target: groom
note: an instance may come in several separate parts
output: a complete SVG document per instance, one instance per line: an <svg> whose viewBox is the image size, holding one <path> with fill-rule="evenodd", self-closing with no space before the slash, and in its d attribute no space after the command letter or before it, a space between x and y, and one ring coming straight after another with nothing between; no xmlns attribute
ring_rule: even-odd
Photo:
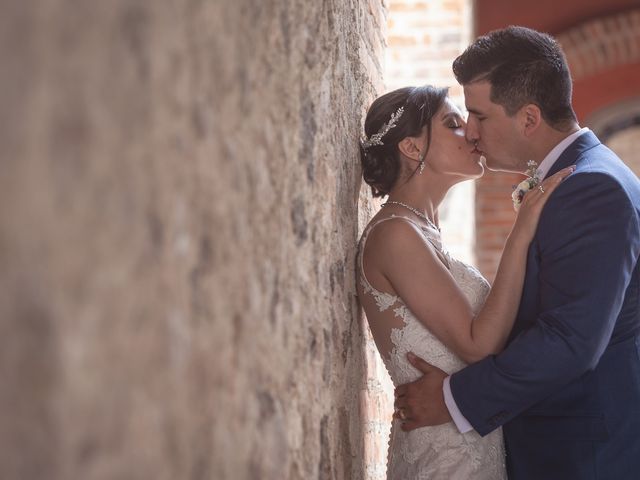
<svg viewBox="0 0 640 480"><path fill-rule="evenodd" d="M396 388L396 408L405 419L404 430L454 421L462 433L473 429L483 436L502 425L506 443L508 474L514 480L631 479L640 476L640 249L640 181L589 129L579 127L571 103L572 82L564 55L553 37L523 27L508 27L477 39L453 64L454 74L464 90L468 115L467 136L485 156L489 169L524 173L529 159L537 162L543 178L575 163L577 171L558 187L546 204L528 254L527 269L519 311L506 349L450 376L413 356L410 361L425 374L420 380Z"/></svg>

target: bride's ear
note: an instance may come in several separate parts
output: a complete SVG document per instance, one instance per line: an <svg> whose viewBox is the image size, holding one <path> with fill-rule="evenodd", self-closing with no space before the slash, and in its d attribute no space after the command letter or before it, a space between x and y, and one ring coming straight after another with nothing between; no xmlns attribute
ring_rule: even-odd
<svg viewBox="0 0 640 480"><path fill-rule="evenodd" d="M417 142L418 139L414 137L406 137L398 143L398 147L400 151L404 156L417 161L420 161L421 149Z"/></svg>

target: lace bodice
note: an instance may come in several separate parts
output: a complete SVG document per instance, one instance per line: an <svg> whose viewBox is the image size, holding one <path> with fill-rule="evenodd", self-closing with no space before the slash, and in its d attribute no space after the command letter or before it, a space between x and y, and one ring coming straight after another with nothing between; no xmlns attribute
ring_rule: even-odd
<svg viewBox="0 0 640 480"><path fill-rule="evenodd" d="M390 329L391 352L382 358L395 386L417 380L422 374L407 361L406 354L410 351L448 373L453 373L464 367L465 363L431 333L413 314L400 297L374 288L369 282L364 271L363 258L367 239L373 228L386 221L407 221L414 225L447 268L455 281L468 300L474 314L479 312L490 289L489 284L475 268L451 257L443 246L439 232L431 228L419 224L408 217L392 215L370 225L363 235L358 256L359 275L363 293L372 297L379 312L392 312L398 326ZM504 467L504 454L501 431L497 430L482 439L475 431L461 435L453 423L435 427L425 427L406 433L400 430L398 421L394 421L389 445L388 474L389 479L499 479L506 478Z"/></svg>

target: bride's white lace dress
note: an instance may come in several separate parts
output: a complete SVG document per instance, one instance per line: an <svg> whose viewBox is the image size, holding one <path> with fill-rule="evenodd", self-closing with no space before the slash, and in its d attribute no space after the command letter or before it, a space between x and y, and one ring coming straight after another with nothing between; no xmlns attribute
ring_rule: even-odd
<svg viewBox="0 0 640 480"><path fill-rule="evenodd" d="M426 427L407 432L402 431L400 420L393 420L391 428L386 478L396 480L497 480L506 479L505 456L501 428L484 437L480 437L474 430L461 435L454 423L433 427ZM439 232L420 225L406 217L394 215L371 224L362 236L358 259L360 281L364 295L372 297L379 312L386 312L397 321L397 328L390 328L390 355L382 354L385 365L395 386L414 381L422 374L408 363L405 355L410 351L450 374L463 368L466 364L435 337L407 308L401 298L375 289L366 278L363 267L363 254L368 235L375 226L388 220L409 221L419 229L428 245L432 246L468 299L475 315L482 306L490 288L487 282L476 269L451 257L442 246Z"/></svg>

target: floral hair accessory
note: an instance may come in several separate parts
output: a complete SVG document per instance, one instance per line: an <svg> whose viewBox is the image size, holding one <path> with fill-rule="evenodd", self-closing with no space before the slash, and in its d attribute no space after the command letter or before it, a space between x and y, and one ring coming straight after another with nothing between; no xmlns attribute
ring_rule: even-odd
<svg viewBox="0 0 640 480"><path fill-rule="evenodd" d="M361 141L361 145L365 150L375 145L383 145L382 138L393 128L397 126L397 122L404 113L404 106L401 106L390 118L389 122L383 124L377 133L374 134L369 138L364 137Z"/></svg>
<svg viewBox="0 0 640 480"><path fill-rule="evenodd" d="M527 164L528 168L526 172L527 178L515 187L512 193L512 197L514 209L517 213L521 205L525 194L532 189L539 185L540 181L540 173L537 167L537 163L531 159Z"/></svg>

